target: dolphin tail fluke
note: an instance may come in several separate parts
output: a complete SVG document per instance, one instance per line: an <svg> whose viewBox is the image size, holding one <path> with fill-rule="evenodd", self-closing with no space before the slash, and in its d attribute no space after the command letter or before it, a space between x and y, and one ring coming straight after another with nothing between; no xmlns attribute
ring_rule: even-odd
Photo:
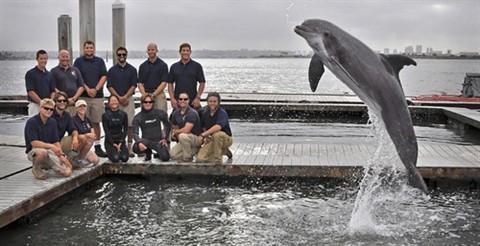
<svg viewBox="0 0 480 246"><path fill-rule="evenodd" d="M412 186L421 190L425 193L429 192L425 182L423 178L418 171L417 169L415 172L412 172L408 174L408 183Z"/></svg>
<svg viewBox="0 0 480 246"><path fill-rule="evenodd" d="M319 81L325 70L324 67L323 63L320 57L316 54L314 54L310 62L309 69L308 78L309 76L309 81L312 92L315 92L317 88Z"/></svg>

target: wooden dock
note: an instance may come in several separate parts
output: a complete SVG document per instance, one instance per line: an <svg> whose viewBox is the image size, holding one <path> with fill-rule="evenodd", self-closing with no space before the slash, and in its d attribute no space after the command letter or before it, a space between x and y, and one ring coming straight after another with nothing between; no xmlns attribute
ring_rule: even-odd
<svg viewBox="0 0 480 246"><path fill-rule="evenodd" d="M231 148L235 158L227 160L225 156L223 165L187 163L163 162L156 160L146 162L136 157L130 159L128 163L116 164L109 163L105 158L101 158L101 164L95 167L74 171L71 177L63 178L49 172L49 178L44 181L36 180L31 172L31 163L26 159L24 136L0 136L0 228L44 206L75 189L105 174L147 174L180 175L237 176L270 177L320 177L343 178L360 177L364 167L375 150L368 143L352 144L329 144L307 143L298 144L265 142L261 143L235 142ZM274 119L286 116L297 119L331 117L334 122L343 121L347 118L366 118L366 107L356 96L340 95L244 93L222 93L222 106L226 108L231 118L267 117ZM464 180L480 180L480 145L465 145L425 143L419 143L418 169L425 179ZM456 107L441 107L431 106L410 106L413 122L423 121L431 123L454 124L467 130L480 130L480 111ZM0 110L11 108L26 110L26 100L11 98L4 100L0 99Z"/></svg>
<svg viewBox="0 0 480 246"><path fill-rule="evenodd" d="M363 168L374 151L372 146L365 144L289 144L267 143L234 143L231 149L235 158L228 160L224 157L224 165L216 165L209 163L196 164L192 163L161 162L157 160L146 162L136 157L131 159L127 163L113 164L102 158L101 164L95 167L74 171L71 177L63 178L49 171L49 177L46 181L36 180L31 173L31 164L26 157L23 137L13 136L0 136L0 228L40 208L75 189L105 174L146 174L181 175L238 176L269 177L325 177L348 178L361 176ZM476 180L480 178L480 146L473 145L419 144L418 168L425 179L449 179Z"/></svg>

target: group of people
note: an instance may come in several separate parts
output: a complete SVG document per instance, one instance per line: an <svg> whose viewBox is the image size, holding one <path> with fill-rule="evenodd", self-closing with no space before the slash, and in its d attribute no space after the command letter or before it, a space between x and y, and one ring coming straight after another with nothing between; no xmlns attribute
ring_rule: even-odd
<svg viewBox="0 0 480 246"><path fill-rule="evenodd" d="M124 47L119 47L116 51L117 63L107 71L103 58L95 56L95 45L91 40L83 44L83 55L77 58L71 67L69 51L61 50L58 56L59 64L50 71L46 69L48 54L43 50L39 50L36 55L37 65L26 73L25 78L29 104L28 109L30 117L25 126L26 151L28 158L33 164L32 172L37 179L47 179L42 169L49 168L66 177L71 175L73 169L99 164L99 157L107 157L111 162L127 161L136 154L144 157L147 161L152 159L152 155L162 161L176 160L180 162L192 162L195 156L196 162L211 162L222 164L224 154L231 160L232 154L229 148L232 144L232 134L227 113L220 105L221 98L218 92L207 93L207 107L201 108L200 100L205 87L205 79L202 66L191 58L191 47L187 42L179 46L180 60L172 65L169 72L167 64L157 56L157 45L151 42L147 47L148 59L140 65L137 75L137 69L127 62L128 50ZM133 96L137 87L140 93L141 109L136 115ZM165 89L167 87L173 111L172 115L168 116ZM105 107L103 89L105 85L110 93L107 109ZM101 146L101 124L104 131L104 152ZM171 141L176 141L175 145L171 149Z"/></svg>

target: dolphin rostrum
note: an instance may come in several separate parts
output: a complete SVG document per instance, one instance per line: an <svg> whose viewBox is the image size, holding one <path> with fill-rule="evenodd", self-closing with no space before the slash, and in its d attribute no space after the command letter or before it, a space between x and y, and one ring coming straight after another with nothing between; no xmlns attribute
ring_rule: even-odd
<svg viewBox="0 0 480 246"><path fill-rule="evenodd" d="M358 39L331 23L323 20L315 19L310 19L295 27L294 31L305 39L315 53L310 63L309 72L310 88L315 91L326 66L335 76L349 87L368 107L374 114L381 118L402 162L406 168L409 184L427 193L427 188L423 179L416 167L418 152L417 142L404 93L400 83L398 73L406 65L416 65L415 61L405 56L399 55L380 55L372 50Z"/></svg>

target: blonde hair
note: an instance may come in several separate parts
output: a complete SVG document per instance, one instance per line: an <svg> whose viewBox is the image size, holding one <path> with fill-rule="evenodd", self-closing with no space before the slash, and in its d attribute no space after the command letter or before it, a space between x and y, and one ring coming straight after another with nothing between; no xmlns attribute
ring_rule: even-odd
<svg viewBox="0 0 480 246"><path fill-rule="evenodd" d="M41 100L40 105L41 107L45 106L49 106L53 108L55 106L55 102L51 99L49 98L45 98Z"/></svg>

